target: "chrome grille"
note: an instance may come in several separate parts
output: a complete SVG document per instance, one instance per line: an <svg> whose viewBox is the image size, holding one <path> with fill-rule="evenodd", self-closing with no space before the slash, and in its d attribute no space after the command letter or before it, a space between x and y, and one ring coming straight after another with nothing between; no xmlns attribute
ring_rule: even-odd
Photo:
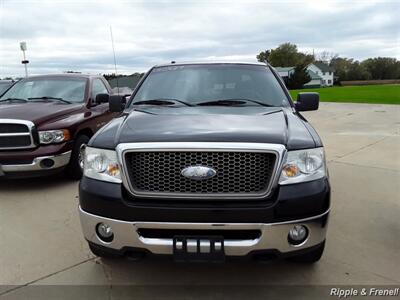
<svg viewBox="0 0 400 300"><path fill-rule="evenodd" d="M136 143L122 144L117 147L118 156L123 168L123 183L130 193L138 197L178 198L218 198L226 200L240 198L262 198L267 196L276 182L277 174L277 167L280 163L285 151L284 145L272 144L244 143L192 142L187 143L177 142L166 142L162 143ZM214 177L203 180L195 180L184 177L181 173L183 169L189 166L200 166L212 167L217 173Z"/></svg>
<svg viewBox="0 0 400 300"><path fill-rule="evenodd" d="M22 149L31 148L35 146L33 141L32 132L33 127L34 129L34 125L31 121L9 119L0 119L0 150L5 150Z"/></svg>

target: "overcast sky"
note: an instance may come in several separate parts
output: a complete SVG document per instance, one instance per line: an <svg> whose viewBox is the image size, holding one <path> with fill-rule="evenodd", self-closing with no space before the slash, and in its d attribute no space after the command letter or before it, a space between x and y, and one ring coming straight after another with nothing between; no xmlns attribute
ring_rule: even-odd
<svg viewBox="0 0 400 300"><path fill-rule="evenodd" d="M118 72L126 74L145 71L154 64L172 61L222 59L255 60L256 54L263 50L273 48L284 42L296 43L301 51L318 53L324 50L360 60L368 57L385 56L400 58L400 1L374 1L370 0L354 1L240 1L91 1L85 0L75 1L34 1L0 0L0 78L7 76L22 76L24 72L21 64L22 54L19 48L19 41L26 41L28 46L27 57L30 61L29 74L55 73L71 70L89 73L110 73L114 70L110 31L112 25L116 51Z"/></svg>

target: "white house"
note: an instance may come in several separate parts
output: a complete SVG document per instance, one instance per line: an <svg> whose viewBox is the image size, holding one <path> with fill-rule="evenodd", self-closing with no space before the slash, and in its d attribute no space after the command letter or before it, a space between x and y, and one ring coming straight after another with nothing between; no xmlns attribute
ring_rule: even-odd
<svg viewBox="0 0 400 300"><path fill-rule="evenodd" d="M321 86L333 86L334 74L334 72L333 68L322 62L316 62L318 61L311 63L307 68L307 70L314 72L314 73L322 78Z"/></svg>
<svg viewBox="0 0 400 300"><path fill-rule="evenodd" d="M315 62L310 64L307 68L308 73L311 77L311 81L303 85L306 88L310 88L321 87L332 86L333 84L334 72L332 68L325 64L321 62ZM286 83L286 81L294 71L294 67L276 67L275 69L284 80Z"/></svg>
<svg viewBox="0 0 400 300"><path fill-rule="evenodd" d="M311 81L310 81L303 85L303 88L319 88L324 86L323 83L323 79L321 76L307 68L307 72L310 77L311 77Z"/></svg>

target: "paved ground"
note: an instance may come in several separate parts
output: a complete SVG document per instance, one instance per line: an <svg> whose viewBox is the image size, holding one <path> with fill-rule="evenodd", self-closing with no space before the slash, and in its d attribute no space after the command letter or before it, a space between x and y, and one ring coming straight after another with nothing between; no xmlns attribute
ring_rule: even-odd
<svg viewBox="0 0 400 300"><path fill-rule="evenodd" d="M322 103L319 111L306 114L323 138L327 153L333 190L332 211L325 255L314 267L284 262L272 262L267 264L245 263L229 263L221 265L186 265L163 261L103 261L91 255L81 234L77 211L77 184L58 177L42 180L0 181L0 285L0 294L9 299L28 289L30 285L55 284L61 285L104 284L165 285L244 285L254 284L259 286L274 284L306 285L347 284L400 284L400 238L400 106L380 105ZM160 289L154 288L154 293L160 293ZM13 285L25 285L20 288Z"/></svg>

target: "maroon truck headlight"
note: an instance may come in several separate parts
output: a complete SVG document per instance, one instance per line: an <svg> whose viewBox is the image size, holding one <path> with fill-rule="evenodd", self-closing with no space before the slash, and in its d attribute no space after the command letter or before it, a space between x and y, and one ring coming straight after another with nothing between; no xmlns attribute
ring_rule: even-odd
<svg viewBox="0 0 400 300"><path fill-rule="evenodd" d="M38 131L40 144L48 144L59 143L70 140L71 136L69 130L65 129L61 129L63 130L58 130Z"/></svg>

